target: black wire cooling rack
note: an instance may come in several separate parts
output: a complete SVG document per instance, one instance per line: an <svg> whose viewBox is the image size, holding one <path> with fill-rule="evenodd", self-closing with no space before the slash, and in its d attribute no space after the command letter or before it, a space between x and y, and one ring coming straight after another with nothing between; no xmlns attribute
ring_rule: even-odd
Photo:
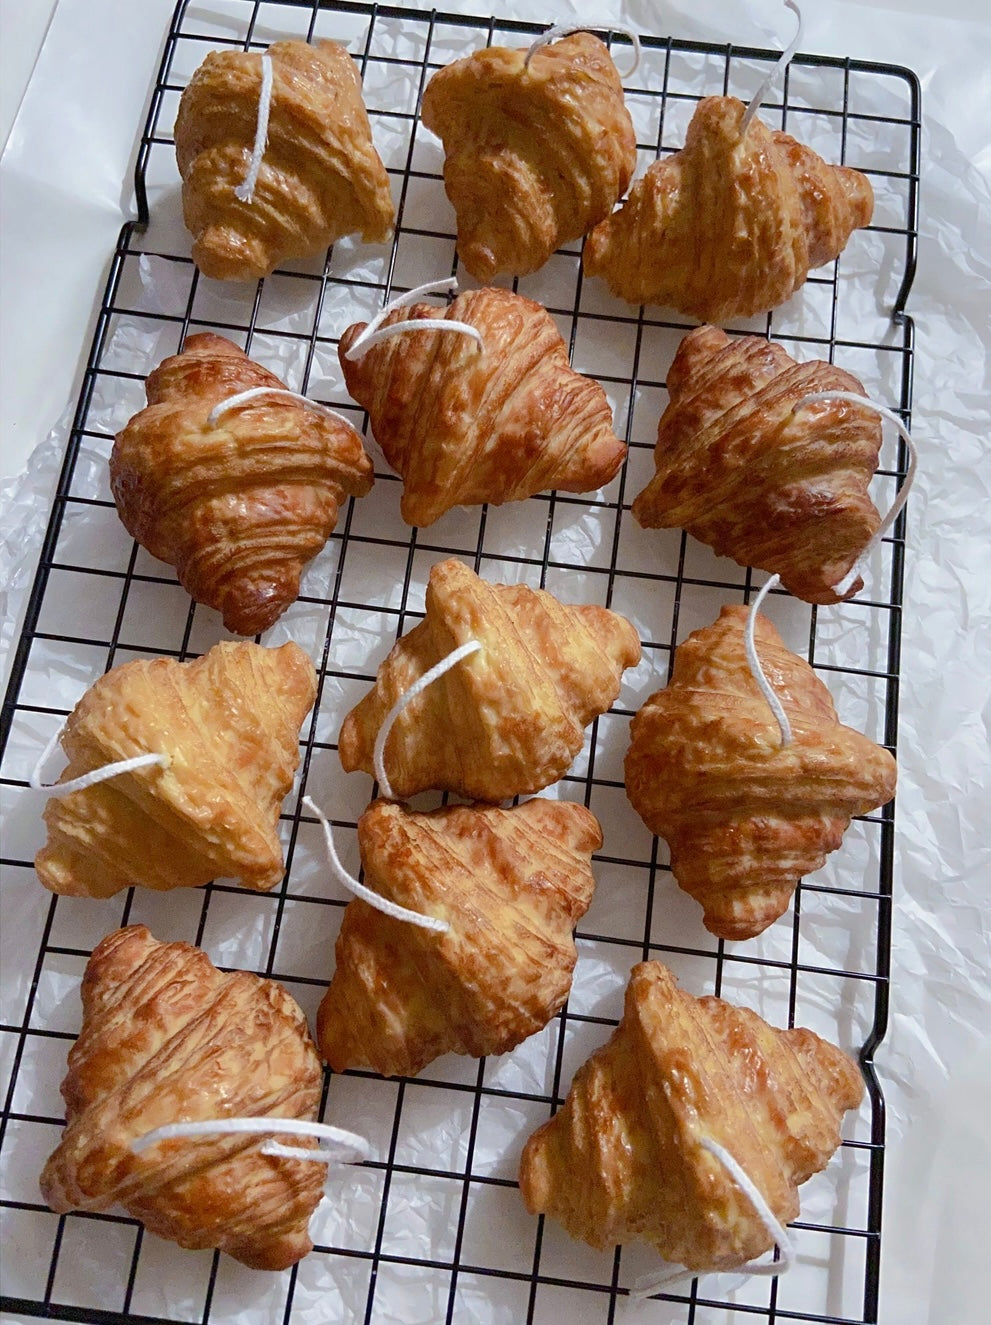
<svg viewBox="0 0 991 1325"><path fill-rule="evenodd" d="M281 820L288 868L282 886L264 897L226 885L104 902L48 897L32 874L42 808L26 777L46 739L97 675L132 656L200 654L224 634L216 613L189 603L172 576L124 535L108 492L105 461L113 434L142 404L145 375L193 330L221 331L303 391L365 421L346 394L335 358L339 334L399 291L457 270L451 212L442 192L440 147L418 124L419 97L432 70L486 43L526 44L538 25L378 5L184 0L175 11L136 160L137 219L123 227L113 261L3 713L1 781L9 804L4 909L17 951L6 972L0 1062L9 1073L1 1122L6 1308L22 1315L81 1321L611 1321L622 1318L631 1281L657 1264L643 1247L597 1254L524 1212L514 1181L520 1145L562 1100L573 1070L616 1024L630 965L660 955L692 993L721 992L783 1024L808 1024L860 1055L869 1095L831 1166L803 1189L803 1216L794 1226L800 1265L786 1278L736 1286L709 1275L644 1304L625 1318L648 1322L869 1322L877 1320L885 1111L872 1060L887 1027L894 806L855 822L825 869L799 887L792 910L757 941L731 945L711 938L670 878L664 851L626 804L621 773L628 718L664 682L677 640L753 590L751 576L677 532L639 531L628 505L648 478L667 365L688 323L620 304L582 276L577 246L513 286L549 307L579 368L603 382L631 451L623 474L591 498L547 494L507 507L453 512L426 531L407 529L398 518L398 483L378 456L374 494L346 506L331 541L307 572L300 598L265 641L297 638L318 663L321 696L301 735L301 772ZM334 749L339 723L397 637L419 618L429 565L455 554L491 580L523 580L571 601L598 601L630 616L643 638L644 658L554 794L585 801L604 823L596 899L578 932L580 957L570 1002L544 1032L501 1060L440 1059L415 1080L386 1081L366 1072L327 1077L324 1116L369 1135L379 1158L334 1180L312 1227L317 1249L289 1273L261 1276L212 1253L184 1253L116 1214L55 1216L40 1202L36 1178L61 1129L58 1083L79 1022L78 981L92 945L119 923L147 922L158 938L195 940L220 964L279 978L311 1015L331 974L333 942L345 899L322 866L317 827L300 809L304 790L330 809L346 864L356 868L355 823L371 792L366 778L341 773ZM255 287L220 287L195 273L181 222L171 132L180 90L208 50L227 45L256 49L285 36L340 39L359 62L375 138L393 180L399 219L393 242L377 247L342 241L320 261L292 263ZM916 77L900 67L798 55L761 113L832 159L864 169L876 189L875 222L774 315L729 328L773 335L797 357L834 359L909 421L914 329L904 309L915 266L921 105ZM895 749L905 515L872 561L868 586L854 602L818 611L777 594L766 605L791 646L805 652L835 694L842 718ZM625 82L642 164L679 147L697 99L724 90L748 99L777 53L644 36L641 67ZM903 479L906 458L899 448L876 478L879 506Z"/></svg>

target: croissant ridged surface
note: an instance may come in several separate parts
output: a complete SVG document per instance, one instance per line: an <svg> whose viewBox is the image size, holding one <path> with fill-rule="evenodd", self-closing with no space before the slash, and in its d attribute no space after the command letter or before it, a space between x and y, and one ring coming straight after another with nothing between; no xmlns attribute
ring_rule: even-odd
<svg viewBox="0 0 991 1325"><path fill-rule="evenodd" d="M340 359L349 393L368 411L375 436L389 464L404 477L401 516L410 525L427 526L454 506L519 500L549 488L581 493L597 489L615 477L627 450L613 432L612 411L602 386L570 368L567 348L551 316L540 304L507 290L488 288L460 294L446 309L419 304L392 311L383 323L461 321L479 329L484 345L456 332L412 331L377 342L357 360L348 360L347 352L366 324L350 326L340 340Z"/></svg>
<svg viewBox="0 0 991 1325"><path fill-rule="evenodd" d="M429 575L425 619L397 642L379 669L375 686L345 718L338 743L343 769L373 772L373 747L384 718L400 695L441 658L472 639L482 645L412 700L394 723L385 747L385 767L396 796L405 798L430 788L450 790L470 799L495 802L540 790L562 776L582 747L584 727L616 700L623 671L640 660L640 642L633 627L622 617L600 606L566 606L546 592L519 585L490 584L454 559L435 564Z"/></svg>
<svg viewBox="0 0 991 1325"><path fill-rule="evenodd" d="M598 225L588 237L582 254L586 275L603 277L614 294L633 303L661 304L713 324L768 311L786 301L804 283L810 270L832 261L843 251L854 229L869 224L873 210L873 191L867 177L854 169L826 164L815 152L781 131L771 131L755 116L741 142L740 128L746 108L733 97L702 98L687 129L685 148L652 164L635 184L621 208Z"/></svg>
<svg viewBox="0 0 991 1325"><path fill-rule="evenodd" d="M787 909L799 879L824 865L826 854L838 848L851 818L886 804L894 795L897 765L889 752L839 721L829 692L806 661L786 648L772 623L758 614L754 633L759 660L790 721L794 741L783 748L778 726L747 665L743 639L749 608L724 605L717 621L679 643L668 687L652 696L633 719L625 769L628 798L651 831L667 839L675 881L703 906L705 928L725 939L755 937Z"/></svg>
<svg viewBox="0 0 991 1325"><path fill-rule="evenodd" d="M163 361L146 379L147 407L134 416L115 439L110 459L111 487L121 520L130 534L153 555L175 567L182 587L197 601L221 611L227 630L250 636L268 629L297 597L302 569L323 547L335 527L344 497L366 495L373 483L373 468L358 433L347 423L285 395L263 395L232 408L211 424L208 416L217 404L246 390L262 387L285 390L280 379L250 359L237 345L211 332L189 336L182 352Z"/></svg>
<svg viewBox="0 0 991 1325"><path fill-rule="evenodd" d="M679 989L671 972L656 961L636 964L627 989L623 1019L613 1037L577 1071L564 1106L530 1138L523 1151L519 1182L530 1213L550 1213L572 1236L598 1248L638 1240L654 1245L665 1259L698 1271L730 1270L769 1250L773 1242L747 1197L719 1159L699 1145L703 1138L723 1146L751 1179L781 1223L794 1219L799 1211L798 1186L825 1166L840 1143L842 1113L859 1105L864 1089L858 1068L844 1053L807 1029L775 1029L756 1014L712 997L696 998Z"/></svg>
<svg viewBox="0 0 991 1325"><path fill-rule="evenodd" d="M269 890L282 880L284 869L278 826L280 809L299 762L298 731L317 694L314 664L294 642L271 650L247 641L219 643L202 657L185 663L161 658L125 662L98 679L71 712L60 739L69 763L59 780L65 782L111 763L149 753L166 754L170 764L141 767L90 787L49 798L44 813L49 838L34 862L40 881L55 893L106 898L134 884L160 890L203 884L217 877L236 877L249 889Z"/></svg>
<svg viewBox="0 0 991 1325"><path fill-rule="evenodd" d="M262 77L261 54L233 49L210 52L194 74L180 100L174 134L185 225L194 237L192 256L203 275L224 280L252 280L268 275L283 260L317 254L343 236L358 232L366 243L387 240L395 215L387 173L374 146L357 68L348 52L335 42L290 40L273 43L266 51L272 62L273 84L265 150L251 202L240 199L235 192L247 175L257 127Z"/></svg>
<svg viewBox="0 0 991 1325"><path fill-rule="evenodd" d="M491 46L435 72L423 93L421 122L441 138L445 149L444 184L457 217L459 258L472 276L483 284L499 273L525 274L539 269L558 247L583 235L606 216L626 190L636 165L636 140L631 118L624 102L622 84L607 47L590 33L576 33L537 50L525 68L526 51Z"/></svg>
<svg viewBox="0 0 991 1325"><path fill-rule="evenodd" d="M408 909L448 921L449 931L439 934L387 916L358 898L348 904L336 946L336 971L318 1012L317 1044L334 1071L365 1066L385 1075L414 1075L443 1052L480 1056L505 1053L546 1025L568 997L576 955L572 931L591 901L594 885L589 856L602 845L600 826L590 811L574 803L533 800L509 809L481 805L448 807L425 813L377 799L358 821L358 838L367 887Z"/></svg>
<svg viewBox="0 0 991 1325"><path fill-rule="evenodd" d="M655 455L656 475L633 502L633 515L643 527L679 527L740 564L778 573L787 590L810 603L834 603L857 592L864 582L858 577L841 596L832 587L843 579L877 529L881 519L868 494L882 442L881 423L875 411L843 401L814 402L793 414L793 407L808 393L829 390L867 395L857 378L825 361L796 362L780 346L757 336L732 339L714 326L702 326L683 338L666 379L670 400L660 420Z"/></svg>
<svg viewBox="0 0 991 1325"><path fill-rule="evenodd" d="M312 1249L306 1226L321 1197L326 1174L324 1164L261 1154L264 1135L210 1135L159 1141L136 1155L130 1143L165 1124L244 1116L314 1120L319 1110L323 1073L301 1009L279 984L244 972L220 973L201 950L184 943L159 943L144 926L129 926L105 937L91 955L82 983L83 1025L69 1056L62 1092L66 1108L66 1130L40 1177L43 1197L55 1212L108 1210L118 1202L150 1231L190 1249L219 1248L254 1269L282 1270ZM294 1138L294 1144L311 1147L310 1138Z"/></svg>

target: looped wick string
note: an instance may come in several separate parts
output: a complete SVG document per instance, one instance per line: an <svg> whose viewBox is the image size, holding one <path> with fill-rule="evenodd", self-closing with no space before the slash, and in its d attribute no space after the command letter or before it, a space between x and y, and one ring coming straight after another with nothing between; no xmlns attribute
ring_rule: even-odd
<svg viewBox="0 0 991 1325"><path fill-rule="evenodd" d="M781 747L785 748L792 743L793 736L789 720L773 688L767 678L757 654L754 636L756 620L759 608L770 591L780 583L780 575L774 574L760 590L751 607L744 633L745 654L752 675L772 711L781 733Z"/></svg>
<svg viewBox="0 0 991 1325"><path fill-rule="evenodd" d="M322 1144L315 1148L288 1146L274 1140L268 1140L260 1148L262 1154L324 1163L328 1165L360 1163L371 1158L371 1146L362 1136L325 1124L297 1119L265 1117L232 1117L228 1118L165 1124L130 1141L131 1150L137 1155L162 1140L220 1134L269 1134L316 1137Z"/></svg>
<svg viewBox="0 0 991 1325"><path fill-rule="evenodd" d="M782 75L796 52L801 38L802 26L802 15L795 0L783 0L784 5L795 14L798 23L794 38L759 86L747 108L740 129L740 138L744 137L753 118L774 84Z"/></svg>
<svg viewBox="0 0 991 1325"><path fill-rule="evenodd" d="M467 323L445 318L420 318L408 319L383 328L382 324L391 312L409 305L425 294L451 290L457 288L457 276L451 276L422 284L389 301L354 340L344 356L350 361L360 360L373 345L392 336L407 332L428 330L459 333L473 338L478 344L480 350L485 349L480 330Z"/></svg>
<svg viewBox="0 0 991 1325"><path fill-rule="evenodd" d="M273 69L271 57L266 53L261 55L261 81L255 139L250 158L248 170L241 184L235 187L234 193L239 200L251 204L267 142L273 82Z"/></svg>
<svg viewBox="0 0 991 1325"><path fill-rule="evenodd" d="M524 58L524 69L528 68L533 56L541 49L562 37L579 32L590 31L588 27L580 25L555 25L535 40L528 49ZM641 57L641 47L638 33L632 29L624 27L612 27L611 33L628 37L633 45L633 63L628 69L620 71L617 66L617 72L622 80L632 76L639 65Z"/></svg>
<svg viewBox="0 0 991 1325"><path fill-rule="evenodd" d="M376 893L361 883L346 871L337 853L329 820L310 797L306 795L301 803L317 818L323 830L328 859L332 869L339 882L353 894L374 908L394 919L412 924L439 933L446 933L450 927L446 921L410 910Z"/></svg>
<svg viewBox="0 0 991 1325"><path fill-rule="evenodd" d="M156 765L166 768L170 765L170 756L164 753L151 753L135 756L108 764L66 782L48 783L43 782L43 771L55 748L65 725L52 735L29 777L29 786L35 790L45 790L54 795L60 795L78 791L141 768Z"/></svg>
<svg viewBox="0 0 991 1325"><path fill-rule="evenodd" d="M341 414L320 402L312 400L304 395L286 388L259 386L244 390L221 401L213 407L207 417L207 426L214 426L225 413L261 396L269 395L282 396L294 399L314 411L332 417L353 429L353 424Z"/></svg>
<svg viewBox="0 0 991 1325"><path fill-rule="evenodd" d="M890 528L901 511L908 497L916 476L918 459L917 447L904 423L894 411L856 393L840 391L823 391L808 394L799 399L792 409L792 414L810 403L832 401L843 401L862 406L875 412L894 426L904 442L909 453L909 462L904 480L890 508L873 535L861 551L851 569L831 587L839 595L844 595L861 574L861 568L870 554Z"/></svg>

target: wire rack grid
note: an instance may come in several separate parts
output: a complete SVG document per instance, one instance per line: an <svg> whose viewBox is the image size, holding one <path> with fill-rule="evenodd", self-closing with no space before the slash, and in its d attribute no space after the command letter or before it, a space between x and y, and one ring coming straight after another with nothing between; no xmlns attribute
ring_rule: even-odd
<svg viewBox="0 0 991 1325"><path fill-rule="evenodd" d="M639 822L625 799L621 767L630 716L666 679L677 641L714 619L722 602L750 600L753 577L678 532L640 531L628 508L648 477L666 367L689 324L655 309L630 309L582 278L577 246L512 285L550 308L577 368L603 383L630 448L624 472L591 497L547 494L505 507L453 511L424 532L400 523L397 481L376 451L376 489L346 507L326 550L308 568L299 599L263 642L296 638L317 662L321 693L301 735L301 769L281 820L287 866L282 886L262 896L222 882L163 896L132 893L107 902L48 897L32 874L43 828L26 772L80 695L103 671L132 657L198 655L224 635L217 613L190 603L169 572L124 535L109 495L105 463L114 432L141 406L144 376L194 330L226 334L296 388L366 422L346 393L335 355L340 333L400 290L457 270L451 211L442 192L440 147L417 121L421 91L433 70L485 44L524 44L540 26L380 5L183 0L175 12L136 161L138 219L121 230L4 709L0 779L8 805L4 897L8 941L0 1047L5 1245L9 1249L5 1306L24 1315L76 1321L463 1321L612 1322L624 1308L632 1281L657 1263L645 1247L597 1253L523 1211L514 1177L524 1138L561 1103L573 1071L616 1025L630 966L660 956L692 993L720 993L782 1024L806 1024L861 1056L869 1094L831 1166L804 1187L796 1270L780 1282L704 1277L643 1304L628 1319L647 1322L874 1322L878 1309L884 1107L872 1060L887 1023L894 806L856 821L825 869L799 887L791 911L757 940L739 945L713 939L671 879L665 849ZM55 1216L40 1202L36 1177L62 1126L58 1085L79 1018L78 981L92 946L116 924L146 922L158 938L194 940L222 967L250 969L282 981L311 1016L331 975L333 943L346 897L327 877L315 822L300 810L304 792L329 807L345 863L358 869L355 826L372 790L362 775L344 776L335 756L338 725L394 642L420 618L429 566L454 554L488 578L549 588L565 601L602 602L635 622L645 650L612 711L597 721L567 778L546 793L585 802L604 825L596 897L578 932L579 959L571 999L545 1030L500 1060L439 1059L415 1079L385 1080L361 1071L326 1078L323 1115L369 1135L379 1158L334 1180L311 1228L317 1249L289 1273L262 1276L212 1253L180 1252L116 1213ZM181 221L171 133L180 90L210 48L260 49L285 36L339 39L358 60L376 143L392 178L399 220L392 243L370 247L344 240L318 261L290 263L253 288L220 286L197 276ZM773 336L797 357L834 359L909 421L914 331L904 308L915 266L921 105L916 77L898 67L798 55L761 116L871 177L877 200L874 220L782 310L728 329ZM805 654L831 688L843 719L895 749L905 514L871 562L868 586L853 602L818 611L778 593L766 606L788 643ZM749 97L777 53L644 36L641 67L625 82L642 164L679 147L694 104L712 91ZM904 476L906 455L886 442L876 501L891 497Z"/></svg>

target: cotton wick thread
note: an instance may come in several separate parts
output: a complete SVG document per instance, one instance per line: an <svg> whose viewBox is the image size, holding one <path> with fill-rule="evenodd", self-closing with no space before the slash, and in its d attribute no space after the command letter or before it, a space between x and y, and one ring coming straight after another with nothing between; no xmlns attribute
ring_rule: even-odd
<svg viewBox="0 0 991 1325"><path fill-rule="evenodd" d="M747 662L753 677L772 711L781 733L781 747L785 748L793 742L793 735L789 720L777 695L767 678L756 651L755 636L756 619L761 605L770 591L780 583L780 576L775 574L767 582L760 591L751 606L744 633L744 643Z"/></svg>
<svg viewBox="0 0 991 1325"><path fill-rule="evenodd" d="M221 401L213 407L207 417L207 426L214 426L222 416L231 410L262 396L280 396L293 399L316 412L332 417L352 429L352 423L341 414L320 402L312 400L302 394L286 388L259 386L244 390Z"/></svg>
<svg viewBox="0 0 991 1325"><path fill-rule="evenodd" d="M463 659L479 650L482 646L478 640L470 640L453 650L421 676L401 695L389 710L378 732L373 751L373 768L383 797L390 800L397 800L384 768L384 753L386 744L393 725L409 704L430 685L441 677Z"/></svg>
<svg viewBox="0 0 991 1325"><path fill-rule="evenodd" d="M739 1163L725 1147L710 1138L703 1137L698 1140L701 1147L720 1161L749 1200L766 1231L778 1248L779 1260L769 1262L749 1262L734 1268L733 1272L753 1276L779 1276L792 1268L796 1258L795 1248L784 1227L774 1214L762 1194ZM630 1301L642 1301L670 1283L697 1278L700 1272L687 1270L681 1267L673 1267L654 1275L649 1275L636 1279L630 1293Z"/></svg>
<svg viewBox="0 0 991 1325"><path fill-rule="evenodd" d="M267 142L273 83L273 67L271 57L266 53L261 55L261 82L255 138L250 158L248 170L242 182L234 190L235 196L241 201L252 204L259 173Z"/></svg>
<svg viewBox="0 0 991 1325"><path fill-rule="evenodd" d="M740 139L744 137L753 118L774 84L783 74L798 48L802 31L802 17L800 9L794 0L783 0L784 5L794 13L798 21L797 27L793 40L783 52L779 59L761 83L747 107L740 129Z"/></svg>
<svg viewBox="0 0 991 1325"><path fill-rule="evenodd" d="M340 883L354 895L385 915L397 920L439 933L446 933L450 927L447 921L410 910L376 893L361 883L346 871L337 853L330 821L309 796L303 798L303 805L316 817L323 830L328 859L332 870Z"/></svg>
<svg viewBox="0 0 991 1325"><path fill-rule="evenodd" d="M909 462L904 480L889 510L872 536L859 554L853 566L841 579L831 586L834 592L843 597L862 574L862 565L893 524L906 502L916 477L919 450L904 423L894 411L856 393L840 391L825 391L806 394L793 405L792 414L810 403L832 401L843 401L862 406L875 412L894 426L905 444L909 453Z"/></svg>
<svg viewBox="0 0 991 1325"><path fill-rule="evenodd" d="M29 785L33 790L44 790L55 796L81 790L144 767L155 765L167 768L171 762L169 755L162 753L151 753L135 756L108 764L68 781L52 783L42 781L44 768L52 754L64 729L64 724L52 736L30 774Z"/></svg>
<svg viewBox="0 0 991 1325"><path fill-rule="evenodd" d="M414 302L423 295L457 289L457 276L451 276L422 284L389 301L354 340L345 353L347 361L358 361L377 343L392 336L412 331L432 330L443 332L455 332L474 338L483 351L484 344L480 331L467 323L445 318L420 318L408 319L386 327L381 326L389 314Z"/></svg>
<svg viewBox="0 0 991 1325"><path fill-rule="evenodd" d="M361 1136L330 1125L305 1120L262 1117L232 1117L165 1124L130 1141L131 1150L137 1154L164 1140L219 1134L270 1134L313 1137L322 1143L316 1148L288 1146L274 1140L268 1140L260 1148L262 1154L324 1163L328 1165L358 1163L370 1159L372 1152L369 1143Z"/></svg>
<svg viewBox="0 0 991 1325"><path fill-rule="evenodd" d="M528 69L533 56L541 49L562 37L579 32L591 31L588 27L580 25L555 25L535 40L528 49L524 58L524 69ZM638 68L641 58L641 46L638 33L633 29L622 27L615 27L610 29L612 33L628 37L633 45L633 63L628 69L621 71L616 67L621 79L629 78Z"/></svg>

